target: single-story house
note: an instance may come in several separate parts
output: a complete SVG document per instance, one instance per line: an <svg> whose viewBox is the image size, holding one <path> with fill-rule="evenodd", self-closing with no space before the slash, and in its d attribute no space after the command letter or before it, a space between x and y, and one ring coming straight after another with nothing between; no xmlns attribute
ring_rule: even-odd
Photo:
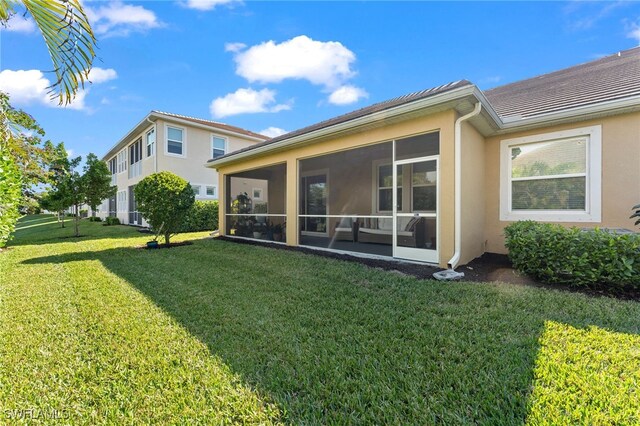
<svg viewBox="0 0 640 426"><path fill-rule="evenodd" d="M221 191L220 230L223 235L285 242L290 245L431 263L454 268L487 252L506 253L503 228L513 221L529 219L586 227L631 228L630 208L640 202L640 48L634 48L591 62L484 91L469 81L458 81L372 105L251 146L209 161L206 166L217 169ZM261 181L268 190L256 191L243 189L243 183Z"/></svg>

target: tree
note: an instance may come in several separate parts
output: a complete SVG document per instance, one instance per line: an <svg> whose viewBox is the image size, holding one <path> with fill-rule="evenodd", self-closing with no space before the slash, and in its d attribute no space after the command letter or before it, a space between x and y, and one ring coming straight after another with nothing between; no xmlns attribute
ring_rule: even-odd
<svg viewBox="0 0 640 426"><path fill-rule="evenodd" d="M178 231L182 223L183 217L194 203L195 197L189 182L170 172L165 171L149 175L137 184L134 191L137 202L138 210L151 226L157 238L163 234L167 247L170 242L170 237Z"/></svg>
<svg viewBox="0 0 640 426"><path fill-rule="evenodd" d="M42 207L48 210L57 212L59 221L61 222L61 227L65 227L64 219L65 211L74 201L70 192L73 185L68 182L69 176L81 160L81 156L72 160L68 158L68 154L62 142L55 147L49 167L51 189L43 199Z"/></svg>
<svg viewBox="0 0 640 426"><path fill-rule="evenodd" d="M96 40L80 0L0 0L0 24L5 25L11 16L16 15L15 7L21 3L30 15L41 32L50 55L57 80L50 86L52 98L58 98L59 104L67 104L71 102L80 87L84 87L84 83L88 81L88 77L95 55Z"/></svg>
<svg viewBox="0 0 640 426"><path fill-rule="evenodd" d="M111 186L111 174L105 162L99 160L95 154L89 153L86 159L83 176L85 189L85 202L92 208L92 216L95 217L97 207L103 200L113 196L117 190L117 186Z"/></svg>

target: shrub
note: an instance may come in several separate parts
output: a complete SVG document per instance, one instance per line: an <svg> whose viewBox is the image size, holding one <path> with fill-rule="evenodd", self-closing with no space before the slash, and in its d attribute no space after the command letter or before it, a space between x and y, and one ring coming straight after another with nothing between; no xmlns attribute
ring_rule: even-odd
<svg viewBox="0 0 640 426"><path fill-rule="evenodd" d="M156 240L160 234L164 236L165 244L169 244L171 235L179 231L184 217L195 201L193 189L186 180L170 172L165 171L148 175L135 186L135 197L138 203L138 210L150 225L156 235Z"/></svg>
<svg viewBox="0 0 640 426"><path fill-rule="evenodd" d="M106 226L116 225L120 225L120 222L118 218L116 217L115 217L110 216L106 217L104 222L103 225Z"/></svg>
<svg viewBox="0 0 640 426"><path fill-rule="evenodd" d="M179 232L190 232L216 230L218 227L218 201L195 201L183 218L182 224L179 229Z"/></svg>
<svg viewBox="0 0 640 426"><path fill-rule="evenodd" d="M22 176L19 169L14 160L10 157L6 151L0 149L0 248L5 247L7 243L10 239L15 228L16 223L20 215L19 210L19 205L22 199Z"/></svg>
<svg viewBox="0 0 640 426"><path fill-rule="evenodd" d="M100 222L103 220L100 217L96 216L93 216L88 218L88 220L91 222Z"/></svg>
<svg viewBox="0 0 640 426"><path fill-rule="evenodd" d="M622 286L629 285L640 288L640 234L616 234L598 229L586 231L576 228L568 228L555 224L546 224L529 221L520 221L505 227L506 243L510 258L515 268L541 281L549 283L564 283L574 285L602 284L612 286Z"/></svg>

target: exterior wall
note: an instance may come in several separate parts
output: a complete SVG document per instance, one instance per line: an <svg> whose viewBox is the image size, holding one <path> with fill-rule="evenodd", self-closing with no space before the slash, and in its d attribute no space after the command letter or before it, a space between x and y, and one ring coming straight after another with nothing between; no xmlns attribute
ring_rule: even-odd
<svg viewBox="0 0 640 426"><path fill-rule="evenodd" d="M567 226L590 227L618 227L634 229L633 221L629 217L631 213L631 207L640 202L640 112L556 126L546 127L524 132L511 133L487 138L485 146L485 227L486 252L505 253L503 228L511 222L500 221L500 140L597 125L602 125L602 219L600 223L562 223Z"/></svg>
<svg viewBox="0 0 640 426"><path fill-rule="evenodd" d="M129 169L131 165L127 162L127 170L115 175L118 191L127 191L127 197L129 187L136 184L145 177L153 173L163 171L169 171L178 175L192 183L202 186L201 193L196 199L201 200L217 200L220 193L220 186L217 187L217 197L206 196L205 186L218 185L217 171L205 167L206 162L212 157L212 135L224 137L227 141L227 152L234 151L256 143L237 137L215 132L215 129L203 129L182 124L175 124L168 120L158 119L155 124L151 124L142 131L129 139L125 146L126 148L141 137L143 141L143 155L140 175L129 179ZM182 157L166 154L166 128L167 124L184 130L184 151L186 155ZM156 139L155 154L149 157L146 156L146 146L145 135L155 126ZM125 211L120 211L122 207L118 206L117 218L124 224L129 224L128 197ZM104 218L108 215L108 211L100 211L99 216ZM143 219L143 226L148 225ZM114 157L109 157L107 162Z"/></svg>
<svg viewBox="0 0 640 426"><path fill-rule="evenodd" d="M287 245L298 245L298 199L299 191L298 160L357 147L378 143L413 135L434 131L440 131L440 179L439 242L440 264L445 265L452 255L454 248L453 228L454 224L454 174L453 170L454 160L453 131L455 115L453 110L442 112L401 122L341 137L330 138L310 144L284 151L272 153L256 158L223 166L219 170L219 187L224 189L225 175L285 162L287 166ZM220 215L220 228L223 233L226 228L226 206L221 202ZM367 191L370 191L371 179L369 175Z"/></svg>
<svg viewBox="0 0 640 426"><path fill-rule="evenodd" d="M467 263L483 254L485 250L485 237L484 233L486 192L485 183L485 168L488 167L485 162L485 139L469 122L463 122L461 126L461 152L462 168L461 185L462 189L461 216L461 264Z"/></svg>

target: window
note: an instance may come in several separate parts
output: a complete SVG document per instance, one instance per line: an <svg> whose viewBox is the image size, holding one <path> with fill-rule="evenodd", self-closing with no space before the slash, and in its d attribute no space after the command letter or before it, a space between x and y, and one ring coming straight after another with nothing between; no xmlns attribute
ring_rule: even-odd
<svg viewBox="0 0 640 426"><path fill-rule="evenodd" d="M127 150L126 148L122 150L117 154L117 173L121 173L126 171L127 169Z"/></svg>
<svg viewBox="0 0 640 426"><path fill-rule="evenodd" d="M226 146L227 142L226 139L218 136L213 136L212 139L212 158L217 158L225 155L226 151Z"/></svg>
<svg viewBox="0 0 640 426"><path fill-rule="evenodd" d="M206 195L209 197L216 197L217 195L216 186L206 186Z"/></svg>
<svg viewBox="0 0 640 426"><path fill-rule="evenodd" d="M184 156L184 150L183 129L167 126L167 153L179 156Z"/></svg>
<svg viewBox="0 0 640 426"><path fill-rule="evenodd" d="M116 157L113 157L108 163L108 167L111 174L114 175L117 173L117 162Z"/></svg>
<svg viewBox="0 0 640 426"><path fill-rule="evenodd" d="M393 203L392 198L392 189L393 183L392 168L392 164L387 164L378 166L378 212L391 211ZM402 211L402 183L403 179L402 174L402 166L398 165L397 168L397 181L398 185L397 192L397 210Z"/></svg>
<svg viewBox="0 0 640 426"><path fill-rule="evenodd" d="M202 185L191 184L191 187L196 197L200 196L201 186Z"/></svg>
<svg viewBox="0 0 640 426"><path fill-rule="evenodd" d="M155 128L153 128L146 133L146 156L149 157L154 155L155 153L155 143L156 139L155 132Z"/></svg>
<svg viewBox="0 0 640 426"><path fill-rule="evenodd" d="M263 190L260 188L253 188L252 192L253 194L253 199L256 200L262 200L263 196L262 198Z"/></svg>
<svg viewBox="0 0 640 426"><path fill-rule="evenodd" d="M424 161L412 164L411 168L412 174L412 211L429 212L436 212L437 202L437 168L436 161Z"/></svg>
<svg viewBox="0 0 640 426"><path fill-rule="evenodd" d="M129 173L128 177L133 178L139 176L141 173L142 147L142 138L140 138L129 146Z"/></svg>
<svg viewBox="0 0 640 426"><path fill-rule="evenodd" d="M128 211L127 198L127 192L126 190L124 191L118 191L117 194L117 208L119 212L126 212Z"/></svg>
<svg viewBox="0 0 640 426"><path fill-rule="evenodd" d="M568 222L573 221L600 222L601 214L601 126L589 127L501 141L501 220L523 220L528 219L544 221Z"/></svg>

